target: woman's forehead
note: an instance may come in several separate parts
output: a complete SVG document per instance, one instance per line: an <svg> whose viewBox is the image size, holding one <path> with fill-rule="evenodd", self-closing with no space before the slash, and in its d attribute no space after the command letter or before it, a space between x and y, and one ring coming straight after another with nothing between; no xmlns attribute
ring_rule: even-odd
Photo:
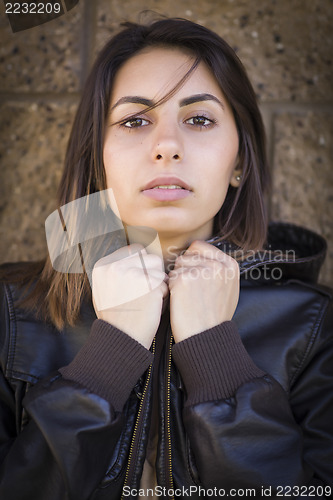
<svg viewBox="0 0 333 500"><path fill-rule="evenodd" d="M195 62L195 56L188 53L177 48L154 47L143 51L130 58L119 70L114 81L112 95L112 102L114 103L124 96L144 96L152 99L157 100L168 94L189 71ZM222 92L215 78L210 70L205 63L201 61L177 92L177 98L188 94L208 92L217 94L221 97Z"/></svg>

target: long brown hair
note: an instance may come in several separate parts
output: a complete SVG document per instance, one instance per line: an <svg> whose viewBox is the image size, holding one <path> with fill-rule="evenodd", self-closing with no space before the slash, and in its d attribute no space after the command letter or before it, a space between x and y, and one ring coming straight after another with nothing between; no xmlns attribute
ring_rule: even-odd
<svg viewBox="0 0 333 500"><path fill-rule="evenodd" d="M237 189L230 186L224 204L214 219L214 234L224 239L228 239L245 250L261 248L266 238L267 222L264 200L264 195L269 183L269 173L266 158L264 129L255 94L242 63L228 44L219 36L205 27L184 19L172 18L163 18L148 24L123 23L123 29L104 46L92 68L86 83L73 125L67 149L63 174L59 187L57 199L59 207L78 198L106 189L106 182L103 161L103 144L105 125L109 111L112 86L118 70L126 61L144 48L159 46L179 48L193 55L195 60L191 68L174 89L157 104L161 104L177 90L201 60L210 68L232 109L239 135L239 165L242 172L241 184ZM34 307L46 319L51 320L60 330L66 323L74 324L78 317L83 297L91 292L86 274L59 273L52 268L51 261L47 259L37 282L25 300L25 307ZM21 267L16 275L17 281L26 282L40 271L41 266L36 266L25 272Z"/></svg>

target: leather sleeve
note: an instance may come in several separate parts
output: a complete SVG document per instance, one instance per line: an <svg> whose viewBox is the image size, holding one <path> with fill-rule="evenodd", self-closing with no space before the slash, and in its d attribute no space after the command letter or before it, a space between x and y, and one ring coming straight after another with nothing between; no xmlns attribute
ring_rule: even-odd
<svg viewBox="0 0 333 500"><path fill-rule="evenodd" d="M313 329L312 342L305 354L302 367L292 383L290 396L269 374L255 373L253 365L239 345L240 340L234 327L220 326L181 342L175 346L173 356L182 375L187 393L187 402L184 409L183 418L196 464L199 484L206 488L255 488L258 495L263 487L267 488L280 486L308 485L333 485L333 370L332 317L326 305ZM207 380L208 375L211 379L225 381L215 388ZM201 364L206 360L206 367L199 366L194 352L198 353ZM228 377L228 365L233 365L233 373ZM206 334L211 339L201 348ZM203 391L198 390L198 385L205 387ZM237 377L239 372L239 384L235 384ZM196 372L201 372L202 382ZM216 358L221 361L213 365Z"/></svg>
<svg viewBox="0 0 333 500"><path fill-rule="evenodd" d="M124 370L121 376L133 382L133 387L124 387L116 396L117 410L113 405L112 397L107 398L111 391L105 388L109 385L108 360L107 353L111 351L112 331L106 332L106 326L102 324L102 332L94 331L87 343L92 351L89 359L85 345L69 366L64 368L64 377L58 372L40 381L29 389L23 400L23 409L29 417L22 429L19 421L22 411L22 385L19 380L8 380L5 376L9 328L14 319L9 317L8 307L5 297L1 299L1 335L0 412L0 498L8 500L63 500L67 498L74 500L84 500L90 498L107 472L125 422L122 406L132 390L137 379L146 368L152 354L148 351L141 355L141 366L127 375ZM83 383L87 374L96 379L89 384ZM119 372L126 369L121 360L115 369ZM96 357L102 350L105 354L99 365ZM105 336L110 333L110 340L105 345ZM103 346L97 345L99 333ZM118 338L119 348L127 343L122 344ZM88 364L84 371L84 363ZM140 358L139 351L136 358Z"/></svg>
<svg viewBox="0 0 333 500"><path fill-rule="evenodd" d="M115 414L107 401L72 383L59 377L43 381L30 390L24 402L25 408L29 415L29 422L19 435L14 430L15 413L5 406L1 407L1 452L2 456L0 490L0 497L8 500L25 499L43 500L47 499L63 500L69 494L68 498L80 500L88 499L105 475L115 447L121 433L123 422L121 413ZM3 379L0 387L3 392Z"/></svg>
<svg viewBox="0 0 333 500"><path fill-rule="evenodd" d="M332 299L326 308L321 311L321 315L312 335L313 341L303 362L291 385L290 402L296 421L300 423L303 435L303 454L304 458L314 471L314 475L333 487L333 304Z"/></svg>

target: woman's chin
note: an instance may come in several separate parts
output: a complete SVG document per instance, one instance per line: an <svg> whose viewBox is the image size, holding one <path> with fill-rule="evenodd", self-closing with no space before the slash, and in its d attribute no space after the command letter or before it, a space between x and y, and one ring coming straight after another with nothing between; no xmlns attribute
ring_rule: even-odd
<svg viewBox="0 0 333 500"><path fill-rule="evenodd" d="M183 219L179 217L165 217L157 219L149 217L144 217L140 218L136 217L134 221L133 218L131 221L125 222L126 225L131 226L141 227L145 227L153 229L160 235L164 235L175 236L181 234L185 232L191 231L191 225L188 220Z"/></svg>
<svg viewBox="0 0 333 500"><path fill-rule="evenodd" d="M182 237L187 239L193 235L193 239L205 239L209 237L212 231L213 223L213 219L205 220L200 221L200 214L192 214L189 218L189 214L179 210L171 210L165 211L159 210L158 213L151 212L149 216L137 213L135 218L130 219L125 223L129 226L146 227L155 230L158 234L159 238L164 240Z"/></svg>

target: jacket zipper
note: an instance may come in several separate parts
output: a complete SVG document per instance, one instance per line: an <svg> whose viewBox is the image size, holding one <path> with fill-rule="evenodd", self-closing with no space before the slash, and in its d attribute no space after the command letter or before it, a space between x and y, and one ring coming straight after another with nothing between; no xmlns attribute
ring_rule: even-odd
<svg viewBox="0 0 333 500"><path fill-rule="evenodd" d="M129 481L131 477L136 461L136 456L138 448L138 441L140 438L143 419L142 418L143 412L143 408L146 402L146 395L148 387L150 382L152 371L153 364L151 364L148 369L147 379L143 390L142 395L140 402L138 413L135 424L132 438L130 448L123 489L124 490L125 486L129 486ZM152 348L153 355L155 351L155 336L154 338ZM122 493L121 500L124 500L124 495Z"/></svg>
<svg viewBox="0 0 333 500"><path fill-rule="evenodd" d="M171 445L171 437L170 414L170 393L171 371L171 360L172 358L171 353L172 347L173 337L170 329L170 337L167 352L166 380L166 456L165 463L166 471L165 476L168 482L167 486L169 490L173 491L172 460ZM175 500L173 496L168 498L171 500Z"/></svg>

